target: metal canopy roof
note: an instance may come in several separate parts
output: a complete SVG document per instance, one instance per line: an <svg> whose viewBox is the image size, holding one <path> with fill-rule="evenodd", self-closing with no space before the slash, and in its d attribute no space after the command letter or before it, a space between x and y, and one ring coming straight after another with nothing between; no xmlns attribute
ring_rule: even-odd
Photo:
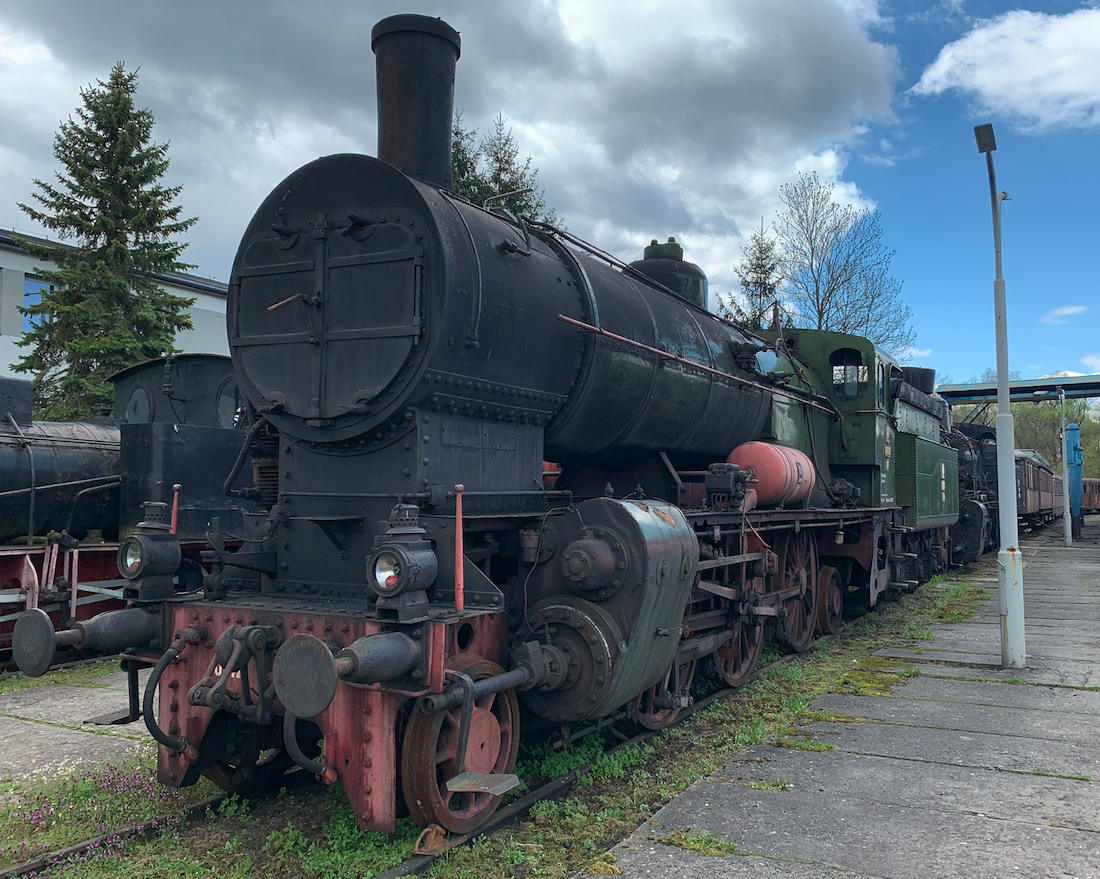
<svg viewBox="0 0 1100 879"><path fill-rule="evenodd" d="M1057 399L1059 388L1064 388L1066 399L1100 397L1100 375L1053 377L1028 380L1014 380L1010 382L1010 401L1039 401ZM996 382L945 385L935 391L951 404L972 403L980 403L996 399L997 391Z"/></svg>

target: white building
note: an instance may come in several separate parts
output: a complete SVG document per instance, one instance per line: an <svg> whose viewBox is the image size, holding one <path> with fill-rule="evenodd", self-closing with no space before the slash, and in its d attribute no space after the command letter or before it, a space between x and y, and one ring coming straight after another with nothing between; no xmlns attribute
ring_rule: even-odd
<svg viewBox="0 0 1100 879"><path fill-rule="evenodd" d="M18 346L27 320L17 308L37 302L46 286L35 274L35 267L54 269L52 264L45 265L21 249L16 239L63 248L67 245L0 228L0 376L30 379L30 374L13 372L11 366L26 351ZM176 338L176 346L186 353L228 354L225 317L227 284L183 273L170 273L156 276L162 287L177 295L191 297L196 300L189 310L195 328L179 332Z"/></svg>

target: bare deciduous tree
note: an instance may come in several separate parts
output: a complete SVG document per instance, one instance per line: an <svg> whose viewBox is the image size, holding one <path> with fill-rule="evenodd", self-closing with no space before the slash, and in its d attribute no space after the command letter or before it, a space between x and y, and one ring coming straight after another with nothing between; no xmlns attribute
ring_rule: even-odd
<svg viewBox="0 0 1100 879"><path fill-rule="evenodd" d="M813 174L801 174L796 182L781 186L780 197L786 209L775 222L788 305L796 312L796 323L814 328L863 335L894 356L905 357L915 338L909 323L912 311L900 300L901 282L888 275L894 252L883 247L881 223L877 211L858 210L850 205L842 206L833 200L834 188Z"/></svg>

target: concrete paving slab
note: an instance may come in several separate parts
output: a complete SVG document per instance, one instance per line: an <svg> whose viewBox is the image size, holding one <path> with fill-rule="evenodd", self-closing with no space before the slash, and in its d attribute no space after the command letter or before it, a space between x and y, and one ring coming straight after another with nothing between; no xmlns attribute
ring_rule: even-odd
<svg viewBox="0 0 1100 879"><path fill-rule="evenodd" d="M90 683L126 692L128 688L128 676L126 672L119 671L91 679ZM147 667L139 670L138 675L141 692L143 693L145 684L152 673L152 668Z"/></svg>
<svg viewBox="0 0 1100 879"><path fill-rule="evenodd" d="M1040 772L1061 776L1081 776L1100 781L1100 747L1092 744L1035 739L1024 736L1002 735L965 731L870 723L845 724L817 722L803 728L814 738L833 745L836 750L843 752L999 770L1028 773Z"/></svg>
<svg viewBox="0 0 1100 879"><path fill-rule="evenodd" d="M843 868L860 875L910 879L1003 879L1007 877L1055 877L1100 875L1100 851L1093 833L1026 822L1001 820L955 811L944 812L917 806L884 804L861 795L849 797L815 789L802 794L756 791L738 785L707 780L696 784L662 810L628 840L628 845L672 833L676 829L705 830L750 852L763 853L772 858L794 859L819 867Z"/></svg>
<svg viewBox="0 0 1100 879"><path fill-rule="evenodd" d="M63 767L64 771L81 764L95 765L137 758L144 750L152 748L151 742L129 737L100 734L4 716L0 716L0 739L3 743L0 753L0 779L20 778Z"/></svg>
<svg viewBox="0 0 1100 879"><path fill-rule="evenodd" d="M639 832L610 851L616 858L616 866L624 876L630 879L647 879L654 876L663 879L848 879L859 879L870 874L824 866L804 864L792 861L737 854L713 857L663 844Z"/></svg>
<svg viewBox="0 0 1100 879"><path fill-rule="evenodd" d="M1002 820L1016 820L1100 832L1100 800L1097 783L992 770L847 753L815 752L759 745L712 775L712 780L749 785L781 778L796 785L789 791L769 792L781 797L802 789L838 797L861 797L886 805L918 805L939 811L975 814Z"/></svg>
<svg viewBox="0 0 1100 879"><path fill-rule="evenodd" d="M1027 661L1070 660L1100 663L1100 646L1068 645L1057 644L1052 636L1047 636L1044 640L1051 643L1038 644L1028 638L1025 644ZM973 652L985 654L995 651L999 661L1000 655L1000 640L969 640L949 638L937 638L934 643L930 641L918 641L909 648L917 655L943 653L964 653Z"/></svg>
<svg viewBox="0 0 1100 879"><path fill-rule="evenodd" d="M1000 680L1008 678L1021 679L1030 684L1072 687L1091 687L1100 684L1100 672L1094 663L1076 663L1061 661L1056 668L1034 667L1023 669L981 668L968 668L930 663L925 663L920 666L922 676L952 677L969 676Z"/></svg>
<svg viewBox="0 0 1100 879"><path fill-rule="evenodd" d="M0 696L0 714L75 728L80 728L85 721L109 712L127 710L127 695L125 690L69 685L51 685L42 687L15 691ZM139 721L131 724L98 727L105 733L127 736L134 738L149 738L150 734L143 723Z"/></svg>
<svg viewBox="0 0 1100 879"><path fill-rule="evenodd" d="M1007 708L988 705L971 705L959 702L926 701L893 697L869 697L832 694L820 697L814 704L814 708L895 724L969 732L1012 735L1047 741L1087 743L1100 747L1100 724L1093 715L1050 709Z"/></svg>
<svg viewBox="0 0 1100 879"><path fill-rule="evenodd" d="M1055 643L1068 644L1100 645L1100 631L1094 622L1081 623L1075 627L1061 620L1057 626L1039 625L1030 620L1025 632L1027 641L1041 643L1046 639L1052 639ZM999 645L1001 635L999 623L992 620L984 625L972 622L964 623L949 623L936 626L936 641L945 640L994 641Z"/></svg>
<svg viewBox="0 0 1100 879"><path fill-rule="evenodd" d="M995 683L976 681L948 680L932 677L908 678L905 684L894 691L894 696L908 699L940 701L950 703L962 702L974 705L986 705L1015 708L1066 711L1100 715L1100 692L1058 687Z"/></svg>
<svg viewBox="0 0 1100 879"><path fill-rule="evenodd" d="M923 649L919 651L908 648L884 648L875 654L880 657L902 659L916 664L925 663L948 663L960 668L973 667L980 674L986 674L988 669L999 669L1001 665L1001 657L999 647L996 652L984 652L975 644L973 652L954 652ZM1054 671L1064 670L1067 676L1077 680L1079 676L1090 670L1095 671L1100 670L1100 666L1094 661L1059 658L1047 658L1029 655L1027 659L1028 668L1014 670L1017 676L1023 678L1028 669L1042 669ZM1094 680L1090 684L1088 679L1094 675L1087 675L1078 686L1092 686L1100 681Z"/></svg>

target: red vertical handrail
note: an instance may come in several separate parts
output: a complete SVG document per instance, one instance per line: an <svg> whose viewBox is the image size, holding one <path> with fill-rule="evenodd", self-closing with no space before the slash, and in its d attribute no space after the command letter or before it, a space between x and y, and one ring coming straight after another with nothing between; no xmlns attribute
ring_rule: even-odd
<svg viewBox="0 0 1100 879"><path fill-rule="evenodd" d="M170 531L173 535L177 533L178 509L178 499L182 486L179 484L174 484L172 488L173 492L172 508L171 512Z"/></svg>
<svg viewBox="0 0 1100 879"><path fill-rule="evenodd" d="M461 483L455 486L456 510L455 553L455 573L454 577L456 610L460 613L464 611L464 569L462 495L464 487Z"/></svg>

